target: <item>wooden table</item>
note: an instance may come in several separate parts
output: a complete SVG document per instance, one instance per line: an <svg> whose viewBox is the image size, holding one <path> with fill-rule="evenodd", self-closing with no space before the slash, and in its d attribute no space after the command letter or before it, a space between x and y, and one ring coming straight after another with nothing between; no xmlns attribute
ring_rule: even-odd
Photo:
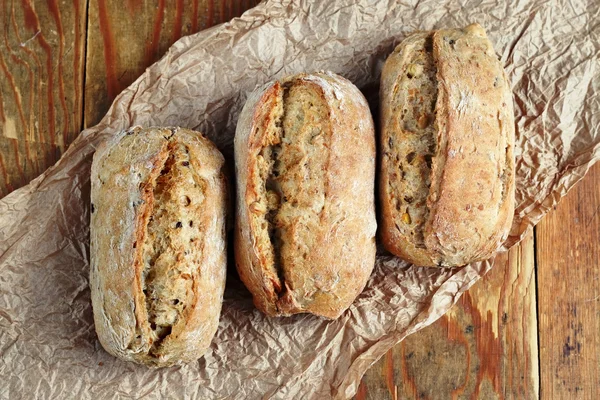
<svg viewBox="0 0 600 400"><path fill-rule="evenodd" d="M494 270L460 299L458 305L436 323L400 343L366 373L355 399L441 399L456 398L489 399L496 398L599 399L600 374L600 275L597 269L600 259L600 165L596 165L579 185L536 228L526 239L507 254L501 255ZM180 37L231 19L254 5L258 1L212 0L71 0L0 0L0 129L0 197L27 183L55 162L82 129L97 123L107 110L114 97L163 54L170 45Z"/></svg>

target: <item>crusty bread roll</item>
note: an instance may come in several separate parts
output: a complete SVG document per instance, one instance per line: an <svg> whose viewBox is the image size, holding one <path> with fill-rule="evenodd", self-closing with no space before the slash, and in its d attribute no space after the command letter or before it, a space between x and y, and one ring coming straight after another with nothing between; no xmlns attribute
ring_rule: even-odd
<svg viewBox="0 0 600 400"><path fill-rule="evenodd" d="M335 319L348 307L363 289L374 265L376 221L374 203L375 144L372 118L366 101L358 89L342 77L329 73L297 75L267 84L250 95L239 118L235 139L235 150L237 185L237 212L234 247L239 275L252 294L256 307L270 316L310 313Z"/></svg>
<svg viewBox="0 0 600 400"><path fill-rule="evenodd" d="M385 247L393 253L417 265L426 266L459 266L491 257L508 235L514 212L514 115L509 81L483 28L476 23L463 29L452 29L418 33L409 36L397 47L387 60L382 73L380 91L381 113L381 172L380 176L381 232Z"/></svg>
<svg viewBox="0 0 600 400"><path fill-rule="evenodd" d="M101 343L108 352L122 359L157 367L191 361L200 357L208 347L218 326L226 275L226 242L225 238L226 190L223 156L210 141L197 132L176 128L156 128L142 129L138 127L118 135L99 149L94 156L91 175L91 262L90 285L96 332Z"/></svg>

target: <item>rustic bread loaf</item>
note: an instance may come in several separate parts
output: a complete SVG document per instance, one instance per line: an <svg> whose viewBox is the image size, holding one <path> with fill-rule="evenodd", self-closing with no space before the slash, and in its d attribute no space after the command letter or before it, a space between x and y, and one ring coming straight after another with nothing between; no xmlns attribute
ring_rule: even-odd
<svg viewBox="0 0 600 400"><path fill-rule="evenodd" d="M380 92L381 120L381 172L380 176L381 232L385 247L393 253L417 265L426 266L458 266L491 257L508 235L514 212L514 115L509 81L483 28L476 23L463 29L451 29L413 34L404 40L389 57L382 72Z"/></svg>
<svg viewBox="0 0 600 400"><path fill-rule="evenodd" d="M191 361L200 357L208 347L217 329L225 284L226 262L225 216L226 212L226 187L223 157L214 145L199 133L180 128L156 128L142 129L138 127L118 135L99 149L94 156L91 175L91 263L90 284L96 331L103 346L109 353L126 360L158 367Z"/></svg>
<svg viewBox="0 0 600 400"><path fill-rule="evenodd" d="M360 91L346 79L330 73L296 75L268 84L251 94L239 118L235 139L235 150L237 185L237 212L234 247L239 275L254 297L255 306L268 315L275 316L306 312L335 319L348 307L363 289L374 265L376 221L374 203L375 144L373 123L367 103Z"/></svg>

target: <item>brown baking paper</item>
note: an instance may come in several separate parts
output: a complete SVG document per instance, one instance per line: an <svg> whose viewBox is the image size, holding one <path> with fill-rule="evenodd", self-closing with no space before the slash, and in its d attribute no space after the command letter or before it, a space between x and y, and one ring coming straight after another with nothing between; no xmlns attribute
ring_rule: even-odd
<svg viewBox="0 0 600 400"><path fill-rule="evenodd" d="M378 78L386 56L405 35L414 30L464 26L474 21L484 25L510 77L514 92L517 141L517 206L513 228L505 249L516 243L579 180L600 156L600 80L599 75L600 31L598 21L600 2L592 0L554 1L486 2L463 6L458 2L419 1L266 1L231 22L179 40L164 56L118 97L100 124L82 132L57 164L27 186L0 200L0 398L97 399L101 398L298 399L350 398L356 391L362 375L385 351L408 335L422 329L447 312L463 292L491 268L492 262L469 265L462 269L414 268L394 257L381 253L366 289L343 316L334 322L308 315L268 319L254 309L249 294L238 281L231 261L219 330L206 356L194 363L182 367L154 370L115 359L102 349L95 335L88 284L89 260L89 172L93 151L101 141L133 125L185 126L205 132L231 160L235 124L248 92L265 81L303 71L330 70L346 77L364 91L376 111Z"/></svg>

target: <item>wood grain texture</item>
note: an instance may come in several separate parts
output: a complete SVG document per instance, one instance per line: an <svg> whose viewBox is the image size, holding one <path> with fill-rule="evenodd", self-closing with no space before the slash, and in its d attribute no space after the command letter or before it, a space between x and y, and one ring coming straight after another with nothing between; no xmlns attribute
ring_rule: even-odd
<svg viewBox="0 0 600 400"><path fill-rule="evenodd" d="M537 399L539 389L536 305L536 292L533 238L530 234L508 253L499 255L493 270L464 295L450 312L431 326L409 337L391 350L366 373L356 399Z"/></svg>
<svg viewBox="0 0 600 400"><path fill-rule="evenodd" d="M540 323L540 347L541 399L600 399L600 246L600 163L593 167L583 181L577 185L559 205L541 221L536 230L536 240L538 271L538 308Z"/></svg>
<svg viewBox="0 0 600 400"><path fill-rule="evenodd" d="M146 68L159 59L174 42L181 37L229 20L240 15L245 11L259 3L258 0L125 0L90 0L85 93L85 105L84 118L86 127L95 125L107 111L115 97L138 77Z"/></svg>
<svg viewBox="0 0 600 400"><path fill-rule="evenodd" d="M0 0L0 25L2 29L0 41L0 197L27 183L53 164L81 129L85 32L87 6L85 0L74 0L64 1Z"/></svg>

